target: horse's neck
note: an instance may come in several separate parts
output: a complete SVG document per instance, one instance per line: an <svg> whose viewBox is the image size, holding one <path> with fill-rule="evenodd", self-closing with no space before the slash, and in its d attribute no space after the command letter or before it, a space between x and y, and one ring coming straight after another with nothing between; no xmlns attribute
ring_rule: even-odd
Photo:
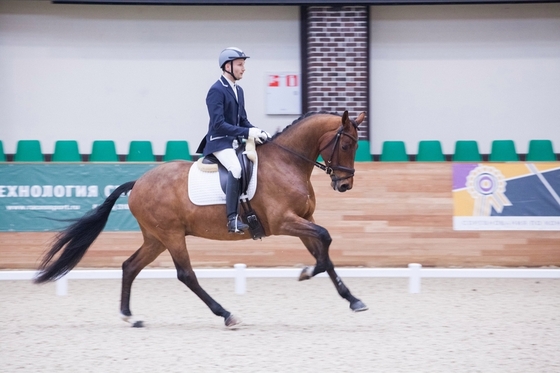
<svg viewBox="0 0 560 373"><path fill-rule="evenodd" d="M320 145L321 138L328 132L336 129L337 127L333 122L328 120L325 116L319 114L305 120L305 122L300 123L296 129L295 127L289 136L280 136L278 140L280 144L288 148L294 152L314 162L319 155Z"/></svg>

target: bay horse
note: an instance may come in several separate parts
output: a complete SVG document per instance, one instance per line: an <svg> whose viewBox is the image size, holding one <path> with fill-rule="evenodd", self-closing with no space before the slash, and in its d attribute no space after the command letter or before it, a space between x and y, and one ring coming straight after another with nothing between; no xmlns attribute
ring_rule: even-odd
<svg viewBox="0 0 560 373"><path fill-rule="evenodd" d="M131 191L128 201L130 211L137 220L143 236L143 243L137 251L121 265L123 270L120 308L121 318L135 327L144 326L142 321L133 319L130 307L131 286L138 273L165 251L169 251L177 271L177 277L206 304L215 315L223 317L226 328L241 323L239 319L221 306L201 287L191 265L185 237L191 235L209 239L229 241L252 238L250 234L240 235L227 233L224 205L197 206L190 201L187 188L189 170L193 163L185 161L172 161L160 165L148 171L135 181L126 182L115 189L103 203L75 221L56 236L50 249L45 254L34 282L41 283L58 279L75 267L104 228L112 208L120 196ZM369 309L362 301L353 296L337 274L329 256L329 247L332 241L328 230L315 223L313 217L316 204L314 191L310 179L314 167L318 166L330 176L332 188L341 193L353 188L354 160L358 142L358 127L365 117L364 112L352 121L346 110L343 115L323 113L309 113L299 118L265 143L257 147L258 161L257 190L250 203L260 220L266 235L286 235L299 237L316 261L316 265L303 268L298 280L306 280L326 271L341 297L349 301L351 310L357 312ZM324 165L316 161L320 154L325 161Z"/></svg>

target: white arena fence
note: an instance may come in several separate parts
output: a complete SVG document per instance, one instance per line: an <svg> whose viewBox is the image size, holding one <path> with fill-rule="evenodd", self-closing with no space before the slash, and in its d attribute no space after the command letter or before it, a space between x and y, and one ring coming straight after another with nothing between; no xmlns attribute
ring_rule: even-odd
<svg viewBox="0 0 560 373"><path fill-rule="evenodd" d="M523 279L534 278L560 279L560 269L498 268L423 268L420 264L412 263L406 268L337 268L337 273L343 278L355 277L362 278L409 278L408 288L410 293L421 293L421 278L519 278ZM194 271L198 278L230 278L234 279L236 294L244 294L246 290L246 278L298 278L302 268L249 268L244 264L235 264L234 268L218 269L198 269ZM122 279L122 269L95 269L93 270L73 270L63 277L56 281L56 295L63 296L68 294L68 279ZM157 279L176 278L177 274L175 269L145 269L136 277L146 279ZM37 271L14 270L0 271L0 280L33 280ZM321 273L317 277L326 277L326 273Z"/></svg>

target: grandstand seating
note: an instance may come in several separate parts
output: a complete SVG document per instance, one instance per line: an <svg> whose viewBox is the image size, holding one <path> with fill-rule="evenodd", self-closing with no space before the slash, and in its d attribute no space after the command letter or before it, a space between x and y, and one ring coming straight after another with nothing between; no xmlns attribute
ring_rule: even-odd
<svg viewBox="0 0 560 373"><path fill-rule="evenodd" d="M52 159L53 162L81 162L82 158L79 151L78 142L74 140L59 140L55 142L55 147Z"/></svg>
<svg viewBox="0 0 560 373"><path fill-rule="evenodd" d="M79 143L75 140L56 140L54 152L51 157L42 153L40 140L19 140L17 145L15 154L5 154L2 141L0 141L0 162L12 161L17 162L45 162L45 160L55 162L117 162L122 159L131 162L150 162L180 160L192 161L193 157L190 153L189 145L186 140L173 140L167 141L164 155L156 157L153 152L151 141L131 141L128 154L124 156L119 156L116 151L116 143L111 140L97 140L93 141L91 154L82 156L79 150ZM490 153L487 158L481 154L476 140L456 140L454 154L446 157L442 150L442 143L438 140L425 140L419 141L418 152L415 156L409 156L406 151L405 141L383 141L379 158L380 162L407 162L413 160L420 162L441 162L449 159L454 162L481 162L487 160L491 162L513 162L522 160L529 162L554 162L560 159L554 151L552 141L545 139L529 140L529 147L526 155L518 154L513 140L496 140L492 141ZM375 157L370 153L370 141L363 139L358 141L358 147L355 158L355 162L370 162ZM317 162L324 162L323 158L319 155Z"/></svg>
<svg viewBox="0 0 560 373"><path fill-rule="evenodd" d="M554 152L552 142L549 140L530 140L528 153L526 157L526 161L556 161L557 159L556 155Z"/></svg>
<svg viewBox="0 0 560 373"><path fill-rule="evenodd" d="M513 140L493 140L491 148L491 152L489 156L489 162L498 162L519 161L519 156L516 151L515 145Z"/></svg>
<svg viewBox="0 0 560 373"><path fill-rule="evenodd" d="M367 140L359 140L358 143L358 147L356 152L355 161L360 162L365 162L372 161L372 156L370 152L370 142Z"/></svg>
<svg viewBox="0 0 560 373"><path fill-rule="evenodd" d="M6 161L6 157L3 149L3 144L1 140L0 141L0 162L4 162Z"/></svg>
<svg viewBox="0 0 560 373"><path fill-rule="evenodd" d="M406 152L406 147L404 141L384 141L382 145L382 151L380 157L380 161L385 162L406 162L410 160Z"/></svg>
<svg viewBox="0 0 560 373"><path fill-rule="evenodd" d="M156 159L153 153L152 145L150 141L145 141L135 140L130 142L129 151L125 161L130 162L155 162Z"/></svg>
<svg viewBox="0 0 560 373"><path fill-rule="evenodd" d="M419 142L418 153L416 156L416 161L423 162L441 162L445 161L445 157L442 150L441 142L437 140L423 140Z"/></svg>
<svg viewBox="0 0 560 373"><path fill-rule="evenodd" d="M455 162L478 162L482 161L482 157L480 153L477 141L473 140L458 140L455 144L455 150L452 159Z"/></svg>
<svg viewBox="0 0 560 373"><path fill-rule="evenodd" d="M16 152L14 156L14 162L45 162L44 156L42 153L40 141L38 140L19 140L17 144Z"/></svg>
<svg viewBox="0 0 560 373"><path fill-rule="evenodd" d="M115 142L111 140L94 140L92 146L92 152L89 158L89 162L118 162L119 160L116 150Z"/></svg>
<svg viewBox="0 0 560 373"><path fill-rule="evenodd" d="M188 142L183 140L176 140L172 141L167 141L166 147L165 154L162 161L182 160L186 160L188 161L192 160L191 154L190 154Z"/></svg>

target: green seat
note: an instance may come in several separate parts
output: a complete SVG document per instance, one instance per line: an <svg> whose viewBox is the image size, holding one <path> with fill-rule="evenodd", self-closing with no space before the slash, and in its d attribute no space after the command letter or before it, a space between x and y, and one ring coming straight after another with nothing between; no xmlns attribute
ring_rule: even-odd
<svg viewBox="0 0 560 373"><path fill-rule="evenodd" d="M358 143L358 147L356 152L355 161L360 162L367 162L372 161L372 157L370 151L370 142L367 140L359 140Z"/></svg>
<svg viewBox="0 0 560 373"><path fill-rule="evenodd" d="M556 161L556 155L554 152L552 142L549 140L530 140L528 153L525 161Z"/></svg>
<svg viewBox="0 0 560 373"><path fill-rule="evenodd" d="M175 160L184 160L191 161L192 159L189 149L188 141L174 140L175 141L168 141L166 145L166 150L163 159L164 162Z"/></svg>
<svg viewBox="0 0 560 373"><path fill-rule="evenodd" d="M445 161L445 157L443 153L442 148L440 141L436 140L424 140L419 142L418 153L416 157L416 161L423 162L441 162Z"/></svg>
<svg viewBox="0 0 560 373"><path fill-rule="evenodd" d="M44 156L42 153L40 142L39 140L21 140L17 142L17 147L14 159L15 162L44 162Z"/></svg>
<svg viewBox="0 0 560 373"><path fill-rule="evenodd" d="M80 154L77 141L73 140L60 140L55 142L55 149L52 158L52 162L81 162L82 158Z"/></svg>
<svg viewBox="0 0 560 373"><path fill-rule="evenodd" d="M129 151L125 161L130 162L155 162L155 157L153 153L151 141L141 141L137 140L130 142Z"/></svg>
<svg viewBox="0 0 560 373"><path fill-rule="evenodd" d="M453 162L482 162L482 157L480 153L477 141L473 140L458 140L455 144L455 151L452 158Z"/></svg>
<svg viewBox="0 0 560 373"><path fill-rule="evenodd" d="M405 162L410 161L406 151L406 147L404 141L384 141L382 145L382 151L380 157L380 161L385 162Z"/></svg>
<svg viewBox="0 0 560 373"><path fill-rule="evenodd" d="M493 140L491 147L491 152L489 156L489 162L498 162L519 161L519 157L516 151L515 145L513 140Z"/></svg>
<svg viewBox="0 0 560 373"><path fill-rule="evenodd" d="M116 150L115 142L111 140L95 140L92 145L92 152L89 158L89 162L118 162L119 160Z"/></svg>
<svg viewBox="0 0 560 373"><path fill-rule="evenodd" d="M3 144L1 140L0 141L0 162L4 162L6 161L6 157L3 149Z"/></svg>

